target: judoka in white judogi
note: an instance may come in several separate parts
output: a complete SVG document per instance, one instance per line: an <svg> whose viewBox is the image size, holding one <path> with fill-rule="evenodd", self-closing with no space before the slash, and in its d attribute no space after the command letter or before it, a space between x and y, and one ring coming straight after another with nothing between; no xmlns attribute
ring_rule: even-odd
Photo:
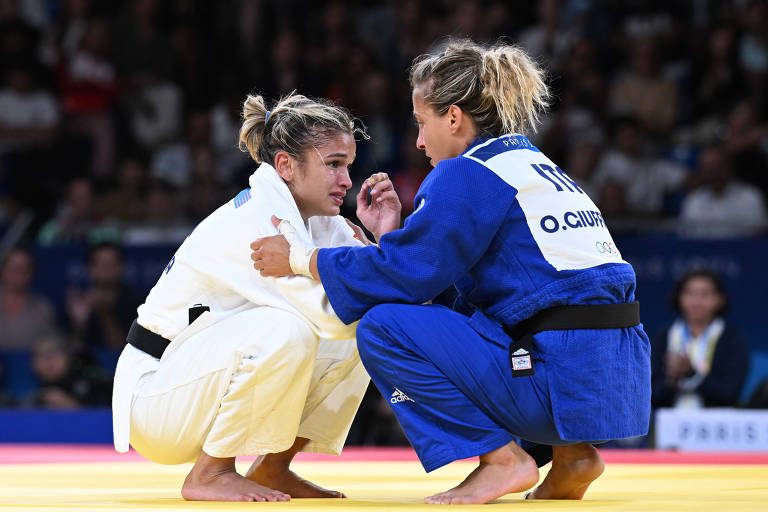
<svg viewBox="0 0 768 512"><path fill-rule="evenodd" d="M127 452L129 443L143 456L158 463L173 464L194 461L201 451L218 458L281 452L290 448L297 436L310 439L303 451L339 454L369 379L360 362L354 342L356 324L345 325L334 313L319 282L303 277L267 278L252 270L248 246L256 238L278 233L270 221L271 214L290 220L305 243L320 247L362 245L342 217L311 217L305 224L289 189L272 166L263 163L249 179L250 186L202 221L182 244L137 313L139 325L172 341L159 360L128 344L118 361L113 392L113 424L115 448L120 452ZM189 324L188 308L199 303L211 309Z"/></svg>

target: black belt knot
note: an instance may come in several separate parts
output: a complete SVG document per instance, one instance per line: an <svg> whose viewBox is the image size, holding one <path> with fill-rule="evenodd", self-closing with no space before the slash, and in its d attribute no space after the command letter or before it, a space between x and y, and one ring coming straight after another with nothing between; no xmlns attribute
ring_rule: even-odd
<svg viewBox="0 0 768 512"><path fill-rule="evenodd" d="M513 376L528 376L534 374L533 361L531 353L533 346L533 335L542 331L585 329L612 329L633 327L640 324L639 305L638 301L633 303L559 306L540 311L529 318L512 327L504 326L504 330L514 340L509 349L509 354Z"/></svg>

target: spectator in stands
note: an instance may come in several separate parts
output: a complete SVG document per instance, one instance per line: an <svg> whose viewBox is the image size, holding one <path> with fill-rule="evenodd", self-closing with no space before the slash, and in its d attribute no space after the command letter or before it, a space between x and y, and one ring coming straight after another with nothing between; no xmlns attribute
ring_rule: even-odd
<svg viewBox="0 0 768 512"><path fill-rule="evenodd" d="M130 245L165 244L177 244L184 240L194 227L189 220L185 217L183 208L180 202L180 189L162 179L153 179L149 185L141 220L128 226L123 235L123 243Z"/></svg>
<svg viewBox="0 0 768 512"><path fill-rule="evenodd" d="M727 294L720 276L711 270L699 269L687 272L677 281L672 298L672 304L678 317L671 325L652 339L652 403L654 407L678 407L691 408L736 405L749 367L749 345L734 326L724 318L728 303Z"/></svg>
<svg viewBox="0 0 768 512"><path fill-rule="evenodd" d="M120 162L117 174L118 181L116 187L111 190L100 195L96 207L100 217L106 219L113 220L122 226L137 222L142 218L143 209L146 203L146 172L143 163L137 157L126 157Z"/></svg>
<svg viewBox="0 0 768 512"><path fill-rule="evenodd" d="M763 194L768 194L768 122L761 122L757 115L758 109L756 104L747 100L738 102L728 116L728 137L725 143L725 149L730 158L736 176L741 179L759 188Z"/></svg>
<svg viewBox="0 0 768 512"><path fill-rule="evenodd" d="M0 90L0 146L0 152L4 153L26 149L49 144L53 138L59 119L59 109L57 101L52 93L40 87L36 82L31 64L19 62L8 64L4 78L5 87Z"/></svg>
<svg viewBox="0 0 768 512"><path fill-rule="evenodd" d="M67 310L75 338L79 346L86 350L95 347L102 347L118 353L124 346L128 329L136 314L136 309L142 301L125 283L124 261L122 248L114 243L104 242L91 247L88 254L88 269L89 285L87 289L80 291L73 289L69 291L67 298Z"/></svg>
<svg viewBox="0 0 768 512"><path fill-rule="evenodd" d="M3 62L4 74L4 85L0 90L0 155L6 175L5 179L10 192L18 206L33 209L37 211L44 211L53 194L58 192L39 179L41 173L51 172L53 164L52 149L54 145L60 114L57 100L53 94L40 86L32 64L28 62Z"/></svg>
<svg viewBox="0 0 768 512"><path fill-rule="evenodd" d="M62 100L62 108L67 116L67 126L70 130L85 134L91 144L90 174L99 180L105 180L111 174L115 148L115 134L111 110L118 97L119 90L116 70L109 57L110 34L107 20L95 18L88 22L78 50L67 60L62 62L59 82Z"/></svg>
<svg viewBox="0 0 768 512"><path fill-rule="evenodd" d="M223 185L220 181L214 152L210 147L204 146L193 150L191 156L191 180L185 192L185 207L187 216L196 224L201 221L222 204L236 195L239 191Z"/></svg>
<svg viewBox="0 0 768 512"><path fill-rule="evenodd" d="M32 366L34 373L40 384L40 388L21 402L23 405L59 409L74 409L86 406L109 406L111 399L111 383L98 368L89 366L77 358L69 345L61 338L55 336L41 337L33 345Z"/></svg>
<svg viewBox="0 0 768 512"><path fill-rule="evenodd" d="M637 117L644 128L654 135L666 135L676 122L678 93L675 83L665 78L660 74L657 50L651 41L638 41L633 47L630 61L632 66L619 76L611 87L609 103L611 113L618 115L630 114Z"/></svg>
<svg viewBox="0 0 768 512"><path fill-rule="evenodd" d="M30 287L35 273L35 261L33 255L26 249L17 246L9 252L0 266L0 350L30 350L34 341L38 338L56 331L57 327L54 310L49 301L31 291Z"/></svg>
<svg viewBox="0 0 768 512"><path fill-rule="evenodd" d="M576 36L576 26L562 24L562 10L561 2L557 0L544 0L537 3L537 14L539 19L538 23L530 26L519 35L520 45L530 54L543 61L547 68L559 70L563 68L565 61Z"/></svg>
<svg viewBox="0 0 768 512"><path fill-rule="evenodd" d="M193 111L187 116L186 127L186 135L184 139L173 143L165 145L155 152L150 163L150 177L163 180L177 187L187 187L191 181L193 172L193 153L200 148L209 148L211 144L211 125L208 111Z"/></svg>
<svg viewBox="0 0 768 512"><path fill-rule="evenodd" d="M117 226L101 219L93 201L93 187L90 181L84 178L76 178L69 184L65 201L61 204L55 217L45 223L38 234L38 242L42 245L49 245L65 243L93 243L103 240L118 240L120 235Z"/></svg>
<svg viewBox="0 0 768 512"><path fill-rule="evenodd" d="M592 180L592 187L601 191L605 185L610 182L622 187L626 198L627 209L637 217L658 217L663 215L664 198L666 194L683 188L687 178L686 170L669 162L651 157L644 146L644 132L634 117L620 117L615 120L613 131L614 137L613 146L608 148L600 160Z"/></svg>
<svg viewBox="0 0 768 512"><path fill-rule="evenodd" d="M756 187L741 182L733 178L730 161L722 147L714 146L704 151L700 159L700 177L703 182L701 187L689 193L683 201L680 218L682 234L693 237L723 238L755 235L763 231L768 225L768 217L762 195Z"/></svg>
<svg viewBox="0 0 768 512"><path fill-rule="evenodd" d="M6 70L5 66L10 63L35 62L37 46L40 40L40 34L38 29L24 19L19 0L4 1L0 9L0 70Z"/></svg>
<svg viewBox="0 0 768 512"><path fill-rule="evenodd" d="M736 98L744 93L743 77L737 61L736 34L735 29L727 24L713 30L708 38L708 52L700 58L698 65L701 69L698 76L694 99L694 115L701 117L718 116L724 114L729 105L723 98Z"/></svg>
<svg viewBox="0 0 768 512"><path fill-rule="evenodd" d="M741 14L743 32L739 46L739 61L746 74L746 82L754 99L760 98L765 102L765 86L768 75L768 4L762 0L750 0Z"/></svg>

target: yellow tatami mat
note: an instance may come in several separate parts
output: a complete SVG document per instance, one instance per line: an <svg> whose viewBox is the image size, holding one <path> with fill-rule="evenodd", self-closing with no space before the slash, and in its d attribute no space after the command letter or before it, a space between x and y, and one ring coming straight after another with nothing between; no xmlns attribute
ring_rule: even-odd
<svg viewBox="0 0 768 512"><path fill-rule="evenodd" d="M90 511L135 510L139 511L280 509L295 511L325 510L356 511L379 509L401 511L441 507L422 503L422 497L450 488L461 480L475 465L470 462L458 462L426 476L416 461L296 462L293 467L300 475L326 487L344 491L350 498L345 500L294 500L289 503L244 503L184 502L178 491L190 465L162 466L147 462L127 461L41 464L0 464L0 511ZM678 511L715 512L768 511L768 465L650 464L609 463L605 473L593 486L583 502L521 501L521 495L509 495L489 505L459 507L463 510L488 510L502 508L513 510L550 511ZM245 462L237 467L243 471L249 464Z"/></svg>

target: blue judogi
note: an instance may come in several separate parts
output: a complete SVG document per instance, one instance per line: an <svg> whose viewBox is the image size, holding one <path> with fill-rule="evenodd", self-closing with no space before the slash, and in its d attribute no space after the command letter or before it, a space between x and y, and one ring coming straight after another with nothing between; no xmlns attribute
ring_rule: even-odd
<svg viewBox="0 0 768 512"><path fill-rule="evenodd" d="M357 331L359 353L375 384L390 403L427 471L460 458L486 453L517 437L537 443L556 445L585 441L602 441L646 434L650 412L649 342L641 326L626 329L549 331L534 336L535 376L512 377L507 349L511 342L501 325L512 326L541 310L561 305L626 303L634 301L635 275L630 265L623 261L596 206L571 179L520 134L475 141L461 156L440 162L424 181L415 199L416 209L402 228L381 237L380 247L320 249L317 259L319 273L334 312L346 323L362 318ZM450 304L419 305L429 301L441 302L448 288L455 290Z"/></svg>

